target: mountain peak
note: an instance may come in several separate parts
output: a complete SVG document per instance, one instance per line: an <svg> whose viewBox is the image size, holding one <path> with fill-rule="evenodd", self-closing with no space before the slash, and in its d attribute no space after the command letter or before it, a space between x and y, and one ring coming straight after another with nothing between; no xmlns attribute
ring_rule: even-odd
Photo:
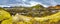
<svg viewBox="0 0 60 24"><path fill-rule="evenodd" d="M34 6L31 7L36 8L42 8L40 7L44 8L42 5L38 4Z"/></svg>

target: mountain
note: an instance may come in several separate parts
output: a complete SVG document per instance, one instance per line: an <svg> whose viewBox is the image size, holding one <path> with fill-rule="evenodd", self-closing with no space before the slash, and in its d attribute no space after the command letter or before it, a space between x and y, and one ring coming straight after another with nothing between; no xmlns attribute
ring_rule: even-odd
<svg viewBox="0 0 60 24"><path fill-rule="evenodd" d="M56 9L60 9L60 5L55 5L57 6L50 6L47 8Z"/></svg>
<svg viewBox="0 0 60 24"><path fill-rule="evenodd" d="M4 9L14 15L16 14L14 13L19 13L24 12L22 13L26 12L27 12L27 13L31 11L32 13L32 11L37 12L41 10L39 9L44 10L46 10L42 5L38 4L37 5L30 7L29 7L17 6L9 8L9 7L4 8Z"/></svg>
<svg viewBox="0 0 60 24"><path fill-rule="evenodd" d="M6 7L2 7L5 8L44 8L44 6L39 4L29 7L23 6L11 6L9 7L10 6Z"/></svg>
<svg viewBox="0 0 60 24"><path fill-rule="evenodd" d="M43 8L45 7L39 4L36 5L31 7L34 8Z"/></svg>
<svg viewBox="0 0 60 24"><path fill-rule="evenodd" d="M57 6L53 6L55 7L53 8L60 9L60 5L55 5Z"/></svg>

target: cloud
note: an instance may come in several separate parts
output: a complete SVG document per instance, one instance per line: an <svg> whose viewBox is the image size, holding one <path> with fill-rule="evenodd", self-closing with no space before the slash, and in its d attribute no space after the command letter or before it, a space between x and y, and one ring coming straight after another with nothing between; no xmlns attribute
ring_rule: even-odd
<svg viewBox="0 0 60 24"><path fill-rule="evenodd" d="M40 2L30 1L31 6L35 6L35 5L39 4L45 7L49 7L48 6L41 3Z"/></svg>
<svg viewBox="0 0 60 24"><path fill-rule="evenodd" d="M0 5L0 7L9 7L11 6L5 5Z"/></svg>
<svg viewBox="0 0 60 24"><path fill-rule="evenodd" d="M27 0L21 0L25 2Z"/></svg>
<svg viewBox="0 0 60 24"><path fill-rule="evenodd" d="M59 2L60 0L55 1L57 0L0 0L0 5L4 5L5 7L5 5L10 6L33 6L37 4L43 5L45 7L52 5L55 5L60 4Z"/></svg>
<svg viewBox="0 0 60 24"><path fill-rule="evenodd" d="M57 5L57 2L54 0L49 0L49 3L54 6L55 5Z"/></svg>

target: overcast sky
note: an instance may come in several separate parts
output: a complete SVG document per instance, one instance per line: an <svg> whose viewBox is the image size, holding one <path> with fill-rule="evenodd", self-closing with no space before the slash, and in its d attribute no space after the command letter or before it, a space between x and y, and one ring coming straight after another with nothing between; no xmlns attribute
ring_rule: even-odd
<svg viewBox="0 0 60 24"><path fill-rule="evenodd" d="M44 6L48 6L60 4L60 0L0 0L0 6L21 6L19 5L26 6L33 6L37 4L40 4Z"/></svg>

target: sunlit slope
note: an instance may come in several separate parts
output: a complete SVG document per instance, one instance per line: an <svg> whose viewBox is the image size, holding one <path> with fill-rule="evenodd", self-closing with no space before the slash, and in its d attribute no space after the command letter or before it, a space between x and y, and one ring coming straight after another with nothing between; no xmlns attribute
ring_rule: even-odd
<svg viewBox="0 0 60 24"><path fill-rule="evenodd" d="M4 10L2 9L0 9L0 21L6 19L10 18L10 14Z"/></svg>
<svg viewBox="0 0 60 24"><path fill-rule="evenodd" d="M34 19L37 21L42 21L51 20L48 22L58 22L60 19L60 12L57 13L49 16L43 17L39 18L41 17L35 17Z"/></svg>
<svg viewBox="0 0 60 24"><path fill-rule="evenodd" d="M28 22L32 20L34 21L35 20L41 22L43 22L49 20L49 22L58 22L60 19L60 12L57 13L49 16L43 17L33 17L35 18L31 17L27 17L22 15L16 15L16 18L12 18L14 19L12 20L16 19L14 20L17 21L21 19L23 21Z"/></svg>
<svg viewBox="0 0 60 24"><path fill-rule="evenodd" d="M12 17L8 19L1 22L1 24L13 24L12 19Z"/></svg>
<svg viewBox="0 0 60 24"><path fill-rule="evenodd" d="M22 21L28 22L32 19L34 18L30 17L27 17L23 15L19 15L17 13L14 17L13 15L13 21L23 20Z"/></svg>

